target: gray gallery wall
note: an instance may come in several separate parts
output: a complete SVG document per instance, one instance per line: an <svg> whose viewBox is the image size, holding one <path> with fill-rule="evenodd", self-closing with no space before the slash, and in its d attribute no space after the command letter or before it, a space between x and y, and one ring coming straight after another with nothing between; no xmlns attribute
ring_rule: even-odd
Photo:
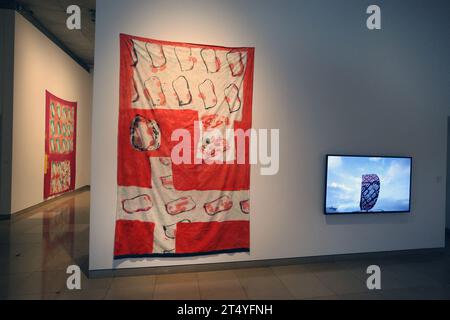
<svg viewBox="0 0 450 320"><path fill-rule="evenodd" d="M12 158L12 134L13 112L13 96L14 90L13 86L14 60L14 48L15 14L13 10L5 9L0 9L0 101L0 219L5 217L9 218L11 211L11 192Z"/></svg>
<svg viewBox="0 0 450 320"><path fill-rule="evenodd" d="M450 160L449 162L450 156L450 116L448 117L447 134L447 170L446 191L446 228L450 230Z"/></svg>
<svg viewBox="0 0 450 320"><path fill-rule="evenodd" d="M91 220L90 235L90 269L108 269L112 267L137 267L250 260L407 249L443 247L444 243L446 189L447 117L450 113L449 84L448 4L444 1L348 1L198 0L119 1L97 0L93 126ZM255 128L279 128L281 141L280 172L274 176L260 176L258 166L252 167L251 184L251 253L194 258L162 259L143 259L112 264L116 198L117 135L119 89L119 32L164 40L232 46L256 46L253 122ZM398 155L414 157L412 200L411 214L343 216L323 216L324 162L326 153ZM379 3L382 8L382 31L369 31L365 26L367 5Z"/></svg>

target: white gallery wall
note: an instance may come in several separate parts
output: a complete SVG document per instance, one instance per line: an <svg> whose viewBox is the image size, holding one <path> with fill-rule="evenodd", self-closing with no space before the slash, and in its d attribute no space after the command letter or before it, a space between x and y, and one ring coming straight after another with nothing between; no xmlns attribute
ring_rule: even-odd
<svg viewBox="0 0 450 320"><path fill-rule="evenodd" d="M14 57L13 144L12 188L11 210L13 213L43 202L45 143L45 106L46 100L45 91L47 90L62 99L77 102L77 125L76 176L75 188L79 188L90 184L90 154L92 91L92 75L85 70L22 16L16 12Z"/></svg>
<svg viewBox="0 0 450 320"><path fill-rule="evenodd" d="M130 267L143 267L253 260L423 248L444 247L447 120L449 104L448 50L443 29L447 25L445 12L438 9L431 12L427 1L409 1L407 10L400 2L382 2L382 31L369 31L366 27L366 9L370 2L357 0L341 1L282 1L260 0L233 1L189 0L125 1L97 0L95 72L94 83L90 252L90 270ZM119 33L123 33L163 40L229 46L251 46L256 47L253 102L253 128L280 128L280 170L276 176L260 176L258 165L251 167L251 250L249 254L216 255L192 258L160 258L113 261L114 228L116 207L117 135L119 100ZM412 209L411 214L323 216L325 168L326 153L413 156Z"/></svg>

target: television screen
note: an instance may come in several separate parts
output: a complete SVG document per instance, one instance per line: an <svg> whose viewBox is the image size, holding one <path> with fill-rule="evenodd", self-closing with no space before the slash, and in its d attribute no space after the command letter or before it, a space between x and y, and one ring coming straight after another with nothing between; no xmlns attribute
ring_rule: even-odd
<svg viewBox="0 0 450 320"><path fill-rule="evenodd" d="M408 157L349 156L333 155L327 155L327 161L326 184L325 207L325 214L366 213L379 213L410 212L410 206L411 174L412 158Z"/></svg>

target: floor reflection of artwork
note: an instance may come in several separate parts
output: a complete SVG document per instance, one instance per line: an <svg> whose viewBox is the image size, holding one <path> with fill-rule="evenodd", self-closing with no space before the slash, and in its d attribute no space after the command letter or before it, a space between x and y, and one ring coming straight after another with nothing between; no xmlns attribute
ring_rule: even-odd
<svg viewBox="0 0 450 320"><path fill-rule="evenodd" d="M42 213L43 252L42 257L42 266L43 270L51 269L60 269L64 270L68 266L60 263L63 261L70 261L74 259L74 253L75 201L73 197L63 202L59 202L46 208ZM52 274L43 273L43 284L51 283Z"/></svg>
<svg viewBox="0 0 450 320"><path fill-rule="evenodd" d="M75 203L74 198L54 205L43 211L43 232L47 251L52 251L60 246L70 253L73 248L73 235L75 219L74 209Z"/></svg>
<svg viewBox="0 0 450 320"><path fill-rule="evenodd" d="M74 190L75 184L76 135L76 103L63 100L46 91L46 123L45 146L45 152L44 195L44 199L69 191Z"/></svg>
<svg viewBox="0 0 450 320"><path fill-rule="evenodd" d="M234 137L235 131L251 129L254 48L231 48L160 41L124 35L120 35L121 53L120 102L118 148L118 192L114 255L116 259L139 257L164 257L249 251L250 173L248 140L240 144ZM187 134L190 154L181 153L185 162L174 161L172 154L177 147L178 141L173 141L172 136L181 131Z"/></svg>

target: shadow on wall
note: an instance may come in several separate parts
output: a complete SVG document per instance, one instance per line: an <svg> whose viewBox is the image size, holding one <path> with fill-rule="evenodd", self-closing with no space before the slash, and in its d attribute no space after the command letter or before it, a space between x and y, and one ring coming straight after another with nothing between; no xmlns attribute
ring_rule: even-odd
<svg viewBox="0 0 450 320"><path fill-rule="evenodd" d="M450 230L450 117L448 117L447 122L447 162L446 160L447 166L447 173L446 178L447 176L446 183L446 228L449 232Z"/></svg>
<svg viewBox="0 0 450 320"><path fill-rule="evenodd" d="M132 259L113 260L113 269L120 268L121 264L126 261L126 268L133 268L135 263L137 268L141 267L141 263L145 262L149 264L155 264L155 266L160 266L162 263L167 262L167 258L136 258ZM215 255L204 255L188 257L171 257L170 260L175 262L180 261L178 262L189 264L199 264L204 263L205 257L214 256ZM242 260L250 260L251 252L241 252L239 253L224 253L220 255L225 259L229 259L236 256L241 257L248 256L248 258Z"/></svg>
<svg viewBox="0 0 450 320"><path fill-rule="evenodd" d="M406 224L410 222L412 218L412 213L397 213L381 214L378 213L374 214L339 214L335 216L329 215L324 215L326 224L329 225L391 225ZM387 219L379 219L380 214L381 215L389 216Z"/></svg>

